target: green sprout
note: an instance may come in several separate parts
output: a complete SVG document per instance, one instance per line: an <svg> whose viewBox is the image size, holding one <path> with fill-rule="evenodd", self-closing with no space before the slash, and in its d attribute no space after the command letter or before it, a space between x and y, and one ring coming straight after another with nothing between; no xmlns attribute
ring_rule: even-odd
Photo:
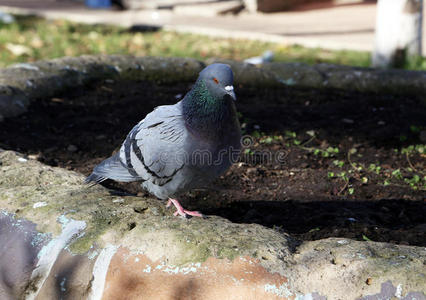
<svg viewBox="0 0 426 300"><path fill-rule="evenodd" d="M368 168L368 170L377 174L378 175L380 173L381 169L381 167L375 164L370 164Z"/></svg>
<svg viewBox="0 0 426 300"><path fill-rule="evenodd" d="M333 163L334 165L340 167L338 168L342 168L344 165L344 161L338 160L334 160Z"/></svg>
<svg viewBox="0 0 426 300"><path fill-rule="evenodd" d="M371 241L371 239L370 239L365 235L363 233L362 238L363 240L367 241Z"/></svg>

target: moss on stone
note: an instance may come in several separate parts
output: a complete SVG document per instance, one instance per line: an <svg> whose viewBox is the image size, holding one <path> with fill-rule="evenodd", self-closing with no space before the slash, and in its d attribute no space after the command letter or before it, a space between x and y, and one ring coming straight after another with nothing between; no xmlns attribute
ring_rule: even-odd
<svg viewBox="0 0 426 300"><path fill-rule="evenodd" d="M4 177L0 184L0 199L9 203L5 208L10 211L16 211L19 216L28 219L37 224L40 231L52 233L58 235L62 229L57 220L62 215L72 219L85 221L87 225L84 234L69 246L70 251L77 254L86 253L94 244L103 247L107 243L120 243L135 251L142 249L154 250L157 257L170 257L169 248L171 244L176 254L170 260L178 266L190 262L202 262L212 256L232 260L237 256L248 255L256 251L261 251L266 239L271 238L277 240L285 249L288 237L253 224L254 230L242 234L246 225L234 224L221 218L211 217L204 219L195 218L187 220L171 216L172 210L166 212L163 202L154 199L135 197L122 197L122 203L113 202L117 197L109 194L107 190L101 187L87 188L83 183L83 176L76 173L43 165L36 161L20 162L17 155L11 152L2 152L0 156L3 165L0 169ZM34 203L45 200L46 206L33 209Z"/></svg>

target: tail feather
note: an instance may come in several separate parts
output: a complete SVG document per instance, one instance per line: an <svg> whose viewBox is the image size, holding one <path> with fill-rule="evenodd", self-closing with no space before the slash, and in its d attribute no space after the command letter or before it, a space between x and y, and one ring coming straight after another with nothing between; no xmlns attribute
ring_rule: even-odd
<svg viewBox="0 0 426 300"><path fill-rule="evenodd" d="M116 154L111 157L103 161L95 167L91 175L88 176L85 180L85 184L92 182L95 184L100 183L105 180L108 179L125 182L129 182L142 180L142 178L137 176L132 175L126 167L121 161L118 154Z"/></svg>
<svg viewBox="0 0 426 300"><path fill-rule="evenodd" d="M94 172L87 177L86 176L84 183L86 184L93 183L93 185L100 183L106 180L108 178L95 174Z"/></svg>

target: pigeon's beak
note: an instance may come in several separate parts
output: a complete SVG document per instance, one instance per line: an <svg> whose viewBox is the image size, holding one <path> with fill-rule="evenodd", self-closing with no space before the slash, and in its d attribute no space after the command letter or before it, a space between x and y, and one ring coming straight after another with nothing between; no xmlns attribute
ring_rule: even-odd
<svg viewBox="0 0 426 300"><path fill-rule="evenodd" d="M228 95L229 94L235 102L236 99L236 96L234 90L234 88L231 84L230 86L225 86L225 89Z"/></svg>

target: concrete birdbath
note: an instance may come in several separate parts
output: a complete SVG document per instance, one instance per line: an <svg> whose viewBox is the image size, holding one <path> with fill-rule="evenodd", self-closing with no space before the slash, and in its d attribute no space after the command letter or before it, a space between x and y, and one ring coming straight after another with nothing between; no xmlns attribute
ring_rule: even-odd
<svg viewBox="0 0 426 300"><path fill-rule="evenodd" d="M16 65L0 71L0 160L0 299L378 299L426 299L424 178L416 179L424 163L424 153L419 147L424 143L426 75L420 72L389 71L335 66L273 63L259 67L228 61L234 70L240 119L246 138L241 160L207 190L190 192L183 201L190 207L200 209L208 218L177 218L162 202L140 190L138 184L119 184L112 182L91 187L82 184L92 167L119 147L129 129L157 105L173 103L182 97L205 64L192 59L112 56L84 56ZM402 141L405 151L393 151L404 135L407 142ZM420 146L408 148L409 143Z"/></svg>

